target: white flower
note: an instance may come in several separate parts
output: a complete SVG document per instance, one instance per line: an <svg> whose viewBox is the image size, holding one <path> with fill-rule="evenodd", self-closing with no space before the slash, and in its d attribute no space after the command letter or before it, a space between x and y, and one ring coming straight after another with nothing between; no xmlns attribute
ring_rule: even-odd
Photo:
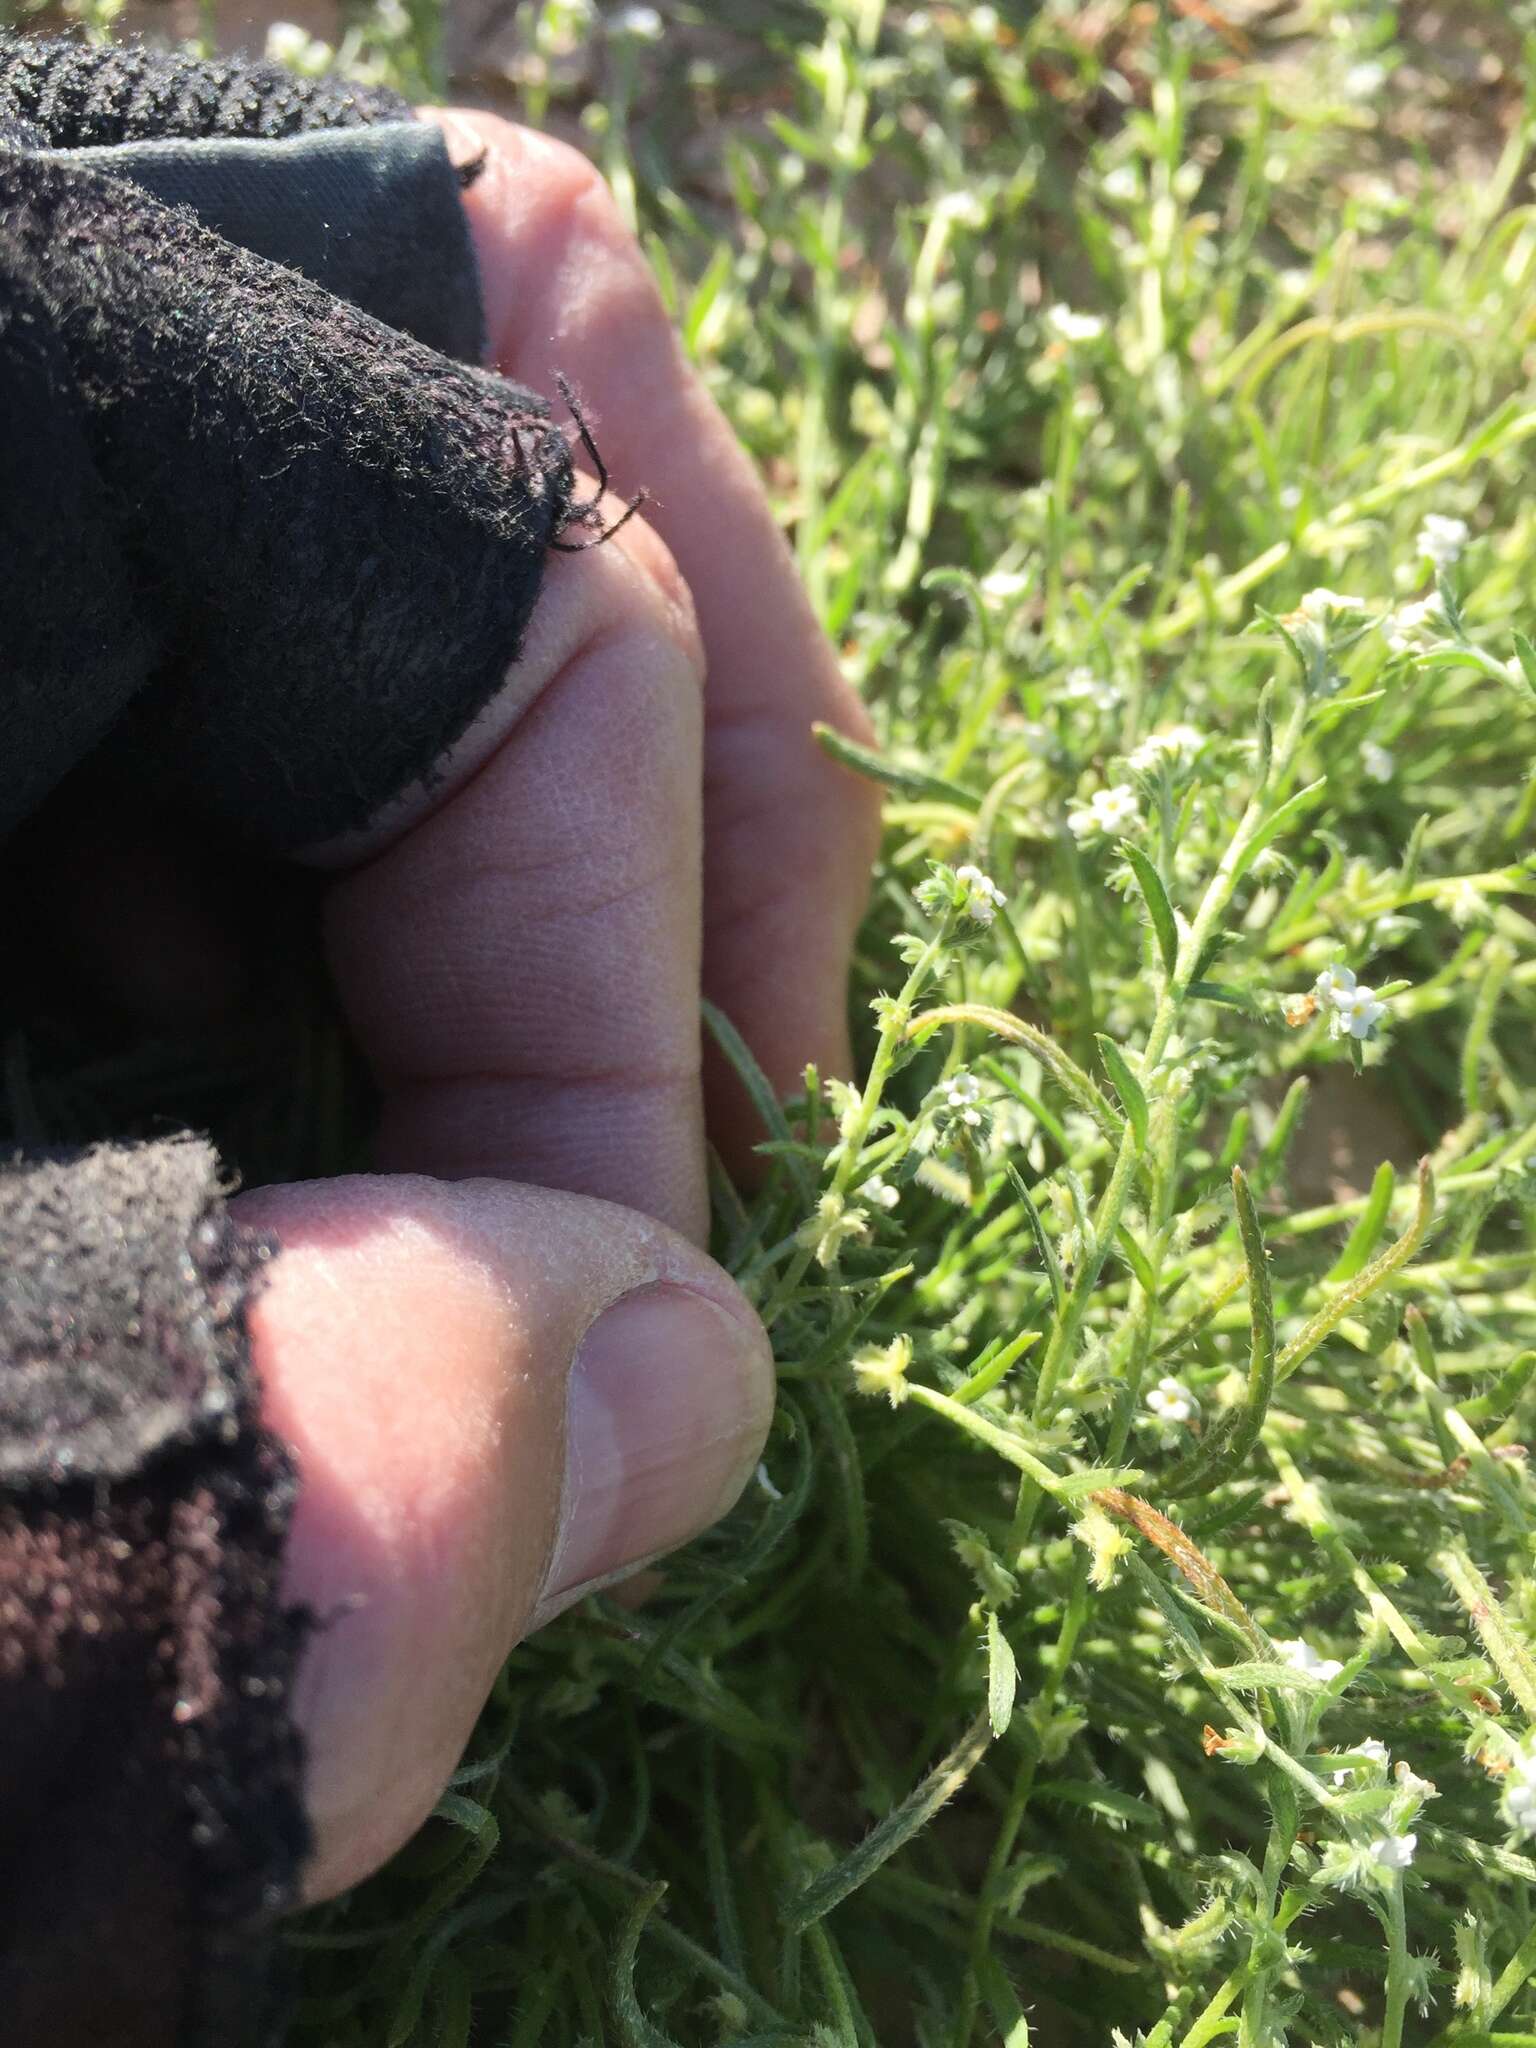
<svg viewBox="0 0 1536 2048"><path fill-rule="evenodd" d="M906 16L903 26L905 31L912 38L919 38L927 35L933 27L932 17L925 11L913 11Z"/></svg>
<svg viewBox="0 0 1536 2048"><path fill-rule="evenodd" d="M986 225L987 211L982 201L971 192L955 191L941 196L935 204L934 219L952 222L959 226L978 229Z"/></svg>
<svg viewBox="0 0 1536 2048"><path fill-rule="evenodd" d="M1358 984L1352 988L1337 990L1332 999L1335 1015L1329 1022L1334 1035L1348 1035L1362 1041L1370 1038L1376 1027L1387 1014L1387 1006L1368 985Z"/></svg>
<svg viewBox="0 0 1536 2048"><path fill-rule="evenodd" d="M984 596L995 601L1004 602L1021 596L1029 587L1030 577L1026 572L994 570L980 580L980 588Z"/></svg>
<svg viewBox="0 0 1536 2048"><path fill-rule="evenodd" d="M1513 1771L1505 1783L1504 1800L1504 1815L1507 1823L1514 1832L1525 1835L1536 1834L1536 1782Z"/></svg>
<svg viewBox="0 0 1536 2048"><path fill-rule="evenodd" d="M1390 1753L1386 1746L1375 1738L1367 1738L1354 1746L1354 1753L1360 1757L1368 1758L1372 1764L1378 1765L1384 1769L1390 1760ZM1343 1786L1351 1780L1353 1774L1348 1768L1332 1773L1332 1781L1335 1786Z"/></svg>
<svg viewBox="0 0 1536 2048"><path fill-rule="evenodd" d="M1295 484L1289 484L1282 487L1278 494L1278 502L1283 510L1294 510L1300 505L1302 498L1301 487Z"/></svg>
<svg viewBox="0 0 1536 2048"><path fill-rule="evenodd" d="M1523 1835L1536 1834L1536 1754L1529 1749L1521 1749L1512 1758L1509 1771L1504 1781L1503 1808L1506 1822L1515 1833Z"/></svg>
<svg viewBox="0 0 1536 2048"><path fill-rule="evenodd" d="M1365 60L1351 65L1345 73L1344 86L1346 92L1350 97L1368 99L1378 91L1386 79L1386 67L1377 61Z"/></svg>
<svg viewBox="0 0 1536 2048"><path fill-rule="evenodd" d="M1456 562L1470 538L1470 530L1466 522L1460 518L1431 513L1425 516L1416 538L1416 550L1421 559L1428 560L1438 570L1446 569Z"/></svg>
<svg viewBox="0 0 1536 2048"><path fill-rule="evenodd" d="M1482 922L1488 919L1490 914L1490 902L1469 879L1463 878L1454 884L1442 900L1454 922L1461 926Z"/></svg>
<svg viewBox="0 0 1536 2048"><path fill-rule="evenodd" d="M900 1191L878 1175L873 1175L864 1181L859 1192L865 1201L888 1211L895 1209L900 1200Z"/></svg>
<svg viewBox="0 0 1536 2048"><path fill-rule="evenodd" d="M1329 1683L1343 1671L1343 1664L1338 1660L1322 1657L1303 1639L1291 1639L1276 1642L1274 1647L1281 1660L1295 1670L1322 1683Z"/></svg>
<svg viewBox="0 0 1536 2048"><path fill-rule="evenodd" d="M1361 1040L1368 1039L1387 1013L1387 1004L1367 985L1359 984L1353 972L1347 968L1330 965L1317 977L1313 990L1318 1001L1328 1011L1330 1034L1335 1037L1349 1035Z"/></svg>
<svg viewBox="0 0 1536 2048"><path fill-rule="evenodd" d="M972 33L980 40L992 40L996 38L1000 24L997 11L992 5L981 5L971 8L969 15L969 26Z"/></svg>
<svg viewBox="0 0 1536 2048"><path fill-rule="evenodd" d="M1086 807L1069 812L1067 823L1073 835L1080 840L1102 835L1121 834L1134 828L1140 821L1140 811L1135 792L1129 785L1121 784L1095 793Z"/></svg>
<svg viewBox="0 0 1536 2048"><path fill-rule="evenodd" d="M1112 709L1119 701L1120 692L1114 683L1099 677L1088 667L1079 665L1069 670L1063 679L1062 694L1068 701L1091 703L1103 710Z"/></svg>
<svg viewBox="0 0 1536 2048"><path fill-rule="evenodd" d="M956 869L956 879L965 887L965 897L962 907L966 915L980 924L989 925L993 923L997 909L1006 903L1007 897L989 876L972 864L965 864Z"/></svg>
<svg viewBox="0 0 1536 2048"><path fill-rule="evenodd" d="M1188 724L1180 724L1169 729L1151 734L1143 739L1129 757L1131 767L1142 772L1153 772L1164 758L1177 763L1194 756L1204 744L1204 736Z"/></svg>
<svg viewBox="0 0 1536 2048"><path fill-rule="evenodd" d="M1304 594L1299 603L1298 609L1303 616L1314 623L1326 625L1333 616L1359 614L1369 609L1367 602L1360 598L1321 587L1317 587Z"/></svg>
<svg viewBox="0 0 1536 2048"><path fill-rule="evenodd" d="M268 61L307 76L319 75L328 68L335 53L328 43L312 36L300 25L285 21L274 21L268 27L264 54Z"/></svg>
<svg viewBox="0 0 1536 2048"><path fill-rule="evenodd" d="M1140 194L1140 177L1135 165L1127 163L1115 167L1104 176L1101 188L1105 197L1116 202L1133 202Z"/></svg>
<svg viewBox="0 0 1536 2048"><path fill-rule="evenodd" d="M1360 754L1362 771L1369 779L1382 784L1390 782L1395 772L1395 758L1390 750L1373 741L1366 741L1361 745Z"/></svg>
<svg viewBox="0 0 1536 2048"><path fill-rule="evenodd" d="M981 1099L981 1085L975 1076L963 1071L953 1076L944 1088L943 1106L960 1122L972 1128L978 1128L986 1121L984 1113L978 1106Z"/></svg>
<svg viewBox="0 0 1536 2048"><path fill-rule="evenodd" d="M1384 629L1389 650L1398 653L1416 649L1439 637L1447 622L1438 593L1400 607L1384 621Z"/></svg>
<svg viewBox="0 0 1536 2048"><path fill-rule="evenodd" d="M1194 1414L1195 1405L1193 1396L1183 1383L1173 1376L1165 1376L1145 1395L1146 1406L1160 1422L1177 1425L1188 1422Z"/></svg>
<svg viewBox="0 0 1536 2048"><path fill-rule="evenodd" d="M1106 330L1103 319L1094 315L1079 312L1064 304L1057 304L1048 308L1044 316L1046 325L1057 340L1067 344L1089 344L1101 338Z"/></svg>
<svg viewBox="0 0 1536 2048"><path fill-rule="evenodd" d="M610 27L614 33L640 41L653 42L659 40L665 31L662 17L654 6L636 4L623 7L611 18Z"/></svg>
<svg viewBox="0 0 1536 2048"><path fill-rule="evenodd" d="M1388 1871L1405 1871L1413 1862L1417 1845L1417 1835L1411 1832L1400 1834L1387 1833L1375 1839L1370 1845L1369 1854L1378 1865Z"/></svg>

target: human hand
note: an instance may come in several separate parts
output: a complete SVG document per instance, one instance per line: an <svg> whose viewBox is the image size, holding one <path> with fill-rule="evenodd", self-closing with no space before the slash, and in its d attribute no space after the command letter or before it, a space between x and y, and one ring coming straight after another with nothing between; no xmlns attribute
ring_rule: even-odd
<svg viewBox="0 0 1536 2048"><path fill-rule="evenodd" d="M614 476L651 494L646 513L597 550L553 557L523 655L430 789L407 793L361 837L312 854L336 873L326 909L330 960L354 1029L385 1090L378 1177L260 1189L234 1204L241 1221L275 1233L283 1246L251 1317L268 1421L298 1452L302 1485L289 1550L288 1591L331 1620L308 1649L294 1707L309 1747L308 1801L319 1839L306 1890L317 1899L356 1881L389 1855L431 1810L507 1649L585 1590L692 1536L730 1505L757 1460L773 1397L769 1348L747 1302L700 1249L707 1222L703 1129L740 1165L756 1134L728 1075L699 1072L699 986L735 1020L774 1084L787 1093L807 1060L843 1070L846 957L865 893L877 817L867 790L820 755L809 728L819 718L859 737L864 721L813 618L747 461L683 357L639 251L594 170L571 149L483 114L437 113L456 159L486 158L466 196L496 367L553 397L558 373L581 393Z"/></svg>

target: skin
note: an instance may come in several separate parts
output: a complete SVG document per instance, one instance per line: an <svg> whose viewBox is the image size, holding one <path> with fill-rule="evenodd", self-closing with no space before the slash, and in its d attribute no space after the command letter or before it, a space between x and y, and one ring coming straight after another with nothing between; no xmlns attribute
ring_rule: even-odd
<svg viewBox="0 0 1536 2048"><path fill-rule="evenodd" d="M482 114L438 113L455 157L485 162L465 196L497 368L555 398L558 372L578 389L614 479L651 493L646 515L598 550L554 557L525 653L428 795L408 791L364 836L310 855L335 873L326 913L333 971L354 1028L386 1091L377 1177L253 1191L235 1206L284 1246L251 1318L268 1419L297 1450L303 1482L290 1548L289 1593L333 1618L306 1656L295 1709L311 1749L307 1792L318 1836L308 1895L324 1897L374 1869L429 1812L509 1647L592 1583L621 1575L706 1526L735 1498L758 1458L773 1399L768 1342L730 1279L706 1257L705 1130L739 1169L759 1134L729 1079L701 1066L700 987L733 1018L776 1086L788 1093L807 1062L846 1069L845 972L875 844L872 793L824 758L808 730L820 718L864 739L867 725L817 627L752 470L681 353L642 257L592 166L564 146Z"/></svg>

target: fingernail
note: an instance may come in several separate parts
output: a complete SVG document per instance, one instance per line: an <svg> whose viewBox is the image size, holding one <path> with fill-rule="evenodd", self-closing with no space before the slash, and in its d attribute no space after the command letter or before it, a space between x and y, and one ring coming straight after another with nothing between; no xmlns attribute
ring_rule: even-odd
<svg viewBox="0 0 1536 2048"><path fill-rule="evenodd" d="M679 1545L706 1528L733 1503L758 1459L772 1402L772 1371L766 1336L759 1326L682 1287L663 1282L620 1299L591 1325L579 1346L569 1384L561 1532L535 1620L541 1622L580 1594Z"/></svg>

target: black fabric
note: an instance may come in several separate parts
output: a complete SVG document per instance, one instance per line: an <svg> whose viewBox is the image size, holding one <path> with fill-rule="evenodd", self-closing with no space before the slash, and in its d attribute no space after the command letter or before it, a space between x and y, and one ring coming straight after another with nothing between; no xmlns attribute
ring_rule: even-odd
<svg viewBox="0 0 1536 2048"><path fill-rule="evenodd" d="M251 2048L276 2040L279 2017L266 1958L271 1921L292 1900L309 1837L300 1795L300 1748L286 1711L306 1619L279 1606L279 1570L295 1484L286 1453L258 1424L248 1351L246 1305L270 1248L228 1218L211 1149L191 1139L144 1147L100 1146L79 1157L0 1162L0 1444L0 1691L5 1739L0 1755L0 2001L5 2040L17 2048Z"/></svg>
<svg viewBox="0 0 1536 2048"><path fill-rule="evenodd" d="M571 515L572 474L566 445L541 400L491 374L446 361L286 270L259 260L123 184L24 152L0 157L0 395L16 429L0 452L0 559L24 566L0 585L4 688L20 714L0 763L0 832L40 801L83 747L99 741L103 759L141 791L179 800L270 848L294 848L356 828L436 761L498 687L533 609L546 549Z"/></svg>
<svg viewBox="0 0 1536 2048"><path fill-rule="evenodd" d="M245 249L299 271L311 281L442 353L473 363L484 355L485 331L476 270L458 182L440 127L412 120L271 139L205 137L157 139L71 150L60 155L65 164L130 180L161 203L189 206L204 225Z"/></svg>
<svg viewBox="0 0 1536 2048"><path fill-rule="evenodd" d="M236 136L279 138L315 130L352 127L409 118L409 105L394 92L329 76L302 79L282 66L245 59L213 61L139 45L93 46L72 39L0 36L0 114L37 131L55 148L110 146L159 137Z"/></svg>
<svg viewBox="0 0 1536 2048"><path fill-rule="evenodd" d="M98 811L201 821L191 842L243 864L360 826L403 786L425 777L503 680L537 598L545 551L573 521L571 461L542 400L406 337L415 228L380 271L379 317L139 190L155 137L289 138L328 128L396 132L406 110L394 96L252 66L0 38L0 865L28 886L18 846L80 842L69 822ZM0 1162L0 2030L8 2048L265 2048L280 2037L282 2000L265 1952L271 1920L292 1898L306 1846L299 1743L286 1707L306 1622L280 1604L280 1569L295 1475L254 1414L245 1311L267 1249L240 1236L223 1211L212 1147L187 1138ZM138 151L130 181L59 154L100 148ZM306 260L296 233L270 253Z"/></svg>

